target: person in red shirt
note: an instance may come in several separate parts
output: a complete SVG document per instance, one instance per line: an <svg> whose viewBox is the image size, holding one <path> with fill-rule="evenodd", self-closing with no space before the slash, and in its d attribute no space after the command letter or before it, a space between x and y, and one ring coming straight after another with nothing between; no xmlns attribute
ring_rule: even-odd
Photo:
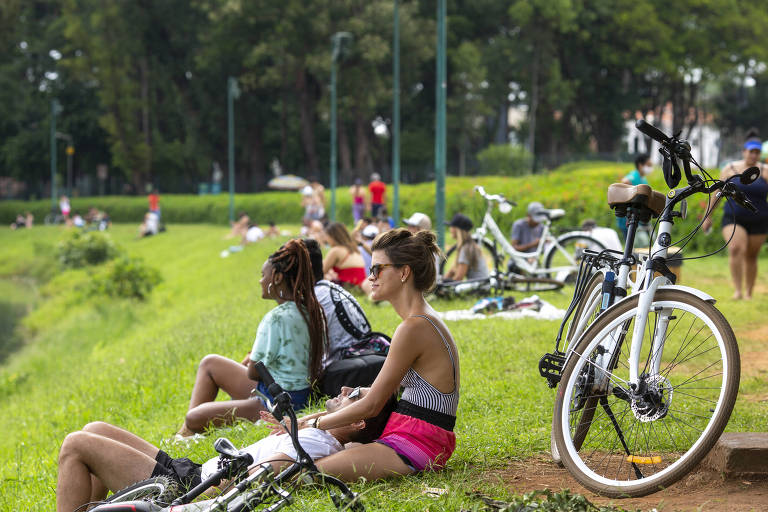
<svg viewBox="0 0 768 512"><path fill-rule="evenodd" d="M159 193L157 188L154 188L148 196L149 207L149 211L158 215L158 217L160 216L159 197Z"/></svg>
<svg viewBox="0 0 768 512"><path fill-rule="evenodd" d="M379 173L373 173L371 176L371 180L368 187L371 197L370 201L372 217L377 217L380 210L384 205L386 200L386 185L381 180Z"/></svg>

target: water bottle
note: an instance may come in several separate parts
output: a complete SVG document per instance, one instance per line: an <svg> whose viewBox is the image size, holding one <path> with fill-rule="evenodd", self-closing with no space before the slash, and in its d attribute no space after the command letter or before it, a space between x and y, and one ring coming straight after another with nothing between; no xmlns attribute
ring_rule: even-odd
<svg viewBox="0 0 768 512"><path fill-rule="evenodd" d="M605 278L602 287L602 296L601 311L607 309L611 304L613 300L614 291L615 283L615 273L612 271L608 271L605 276Z"/></svg>

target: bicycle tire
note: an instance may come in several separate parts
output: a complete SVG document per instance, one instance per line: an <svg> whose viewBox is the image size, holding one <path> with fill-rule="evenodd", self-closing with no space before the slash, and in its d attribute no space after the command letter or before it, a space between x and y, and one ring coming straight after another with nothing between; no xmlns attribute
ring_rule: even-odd
<svg viewBox="0 0 768 512"><path fill-rule="evenodd" d="M566 283L553 279L541 277L530 277L516 274L513 276L507 276L501 281L504 288L525 293L547 291L552 291L561 289Z"/></svg>
<svg viewBox="0 0 768 512"><path fill-rule="evenodd" d="M489 271L493 272L494 271L499 272L500 262L495 246L489 241L485 239L475 239L475 242L479 245ZM452 245L445 254L445 258L440 261L440 275L444 275L447 270L446 267L450 259L454 256L457 245Z"/></svg>
<svg viewBox="0 0 768 512"><path fill-rule="evenodd" d="M598 252L606 249L603 243L592 237L587 235L577 234L567 234L557 237L557 244L553 245L547 250L544 261L544 269L561 268L568 268L568 270L562 270L548 274L549 278L560 280L570 284L574 282L578 273L584 249L590 249Z"/></svg>
<svg viewBox="0 0 768 512"><path fill-rule="evenodd" d="M716 442L728 422L738 391L740 366L737 342L729 323L713 305L688 292L677 289L658 290L649 310L639 362L641 380L655 399L643 401L632 398L627 387L629 346L640 297L636 295L623 300L602 313L578 341L565 366L557 394L555 422L555 440L564 465L581 484L599 494L611 497L644 496L668 486L684 476L700 462ZM599 401L587 426L582 420L577 400L585 400L577 394L581 381L582 389L592 389L582 384L596 354L604 352L608 340L617 342L608 376L608 386L602 391L589 391L587 397ZM651 339L665 316L670 322L663 333L664 347L657 377L648 375ZM584 428L582 445L577 449L575 445L576 431Z"/></svg>
<svg viewBox="0 0 768 512"><path fill-rule="evenodd" d="M174 499L182 494L177 482L165 476L157 476L136 483L121 490L113 494L106 499L103 503L116 503L130 501L148 501L160 505L169 505Z"/></svg>

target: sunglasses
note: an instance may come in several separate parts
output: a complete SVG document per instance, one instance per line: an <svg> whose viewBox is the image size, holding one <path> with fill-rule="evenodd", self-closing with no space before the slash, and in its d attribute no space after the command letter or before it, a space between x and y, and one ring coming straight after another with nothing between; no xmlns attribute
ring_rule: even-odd
<svg viewBox="0 0 768 512"><path fill-rule="evenodd" d="M378 263L380 264L375 264L370 267L370 272L376 280L379 276L382 269L388 267L393 267L397 266L397 265L390 263Z"/></svg>
<svg viewBox="0 0 768 512"><path fill-rule="evenodd" d="M349 400L355 400L360 397L361 386L357 386L351 391L347 397Z"/></svg>

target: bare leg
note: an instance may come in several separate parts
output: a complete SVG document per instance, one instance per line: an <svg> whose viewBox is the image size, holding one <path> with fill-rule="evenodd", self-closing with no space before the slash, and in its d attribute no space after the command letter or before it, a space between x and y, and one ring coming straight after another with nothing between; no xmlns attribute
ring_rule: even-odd
<svg viewBox="0 0 768 512"><path fill-rule="evenodd" d="M250 392L255 386L255 382L249 379L247 375L247 370L245 366L237 362L219 355L212 354L204 357L199 365L190 401L188 417L196 409L203 404L214 402L220 389L226 392L235 400L244 400L250 396ZM194 429L186 421L178 433L184 436L188 436L205 428L209 420L219 415L218 413L208 417L201 425L199 415L192 414L196 427Z"/></svg>
<svg viewBox="0 0 768 512"><path fill-rule="evenodd" d="M410 474L414 473L400 458L393 449L385 445L376 442L350 448L319 460L315 463L320 471L340 478L346 481L354 481L362 477L370 480Z"/></svg>
<svg viewBox="0 0 768 512"><path fill-rule="evenodd" d="M149 456L154 460L160 449L147 441L132 433L126 430L108 423L98 421L89 423L83 427L83 431L102 436L113 440L135 449Z"/></svg>
<svg viewBox="0 0 768 512"><path fill-rule="evenodd" d="M81 431L69 434L65 439L60 450L59 459L57 490L57 512L70 512L90 500L103 498L106 494L106 489L118 490L138 481L149 478L156 464L155 458L113 439L89 432Z"/></svg>
<svg viewBox="0 0 768 512"><path fill-rule="evenodd" d="M193 433L203 432L210 423L216 426L225 425L233 422L239 418L255 421L260 418L260 412L266 410L261 401L257 399L248 399L241 400L219 401L206 402L188 411L185 420L184 427Z"/></svg>
<svg viewBox="0 0 768 512"><path fill-rule="evenodd" d="M758 269L758 258L760 250L766 239L766 235L759 234L757 235L748 235L746 252L745 257L745 285L746 291L745 298L750 299L752 298L753 291Z"/></svg>
<svg viewBox="0 0 768 512"><path fill-rule="evenodd" d="M734 288L734 293L733 298L737 300L742 298L743 285L742 285L745 263L744 258L747 247L747 232L742 226L731 224L723 227L722 232L723 237L726 241L731 239L728 249L729 253L729 264L732 281ZM733 233L733 239L730 238Z"/></svg>

